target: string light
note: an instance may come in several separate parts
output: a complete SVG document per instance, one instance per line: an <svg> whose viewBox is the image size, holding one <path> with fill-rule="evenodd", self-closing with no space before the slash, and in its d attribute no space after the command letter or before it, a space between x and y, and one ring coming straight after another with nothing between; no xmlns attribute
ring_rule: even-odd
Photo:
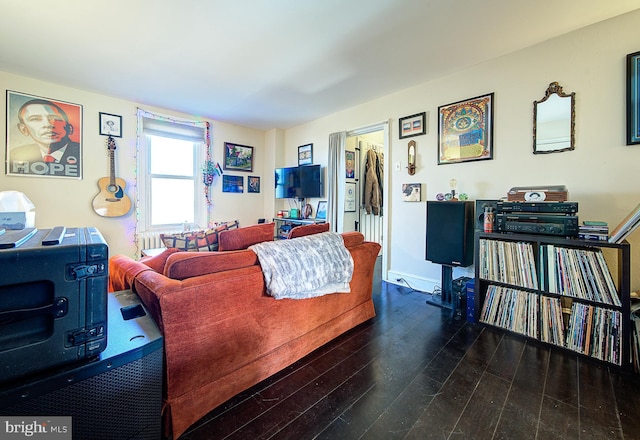
<svg viewBox="0 0 640 440"><path fill-rule="evenodd" d="M216 170L213 162L211 159L211 150L210 143L211 145L210 130L210 124L207 120L205 127L205 140L206 156L206 160L202 167L205 198L207 203L207 220L209 220L209 215L212 204L210 190L210 188L213 182Z"/></svg>

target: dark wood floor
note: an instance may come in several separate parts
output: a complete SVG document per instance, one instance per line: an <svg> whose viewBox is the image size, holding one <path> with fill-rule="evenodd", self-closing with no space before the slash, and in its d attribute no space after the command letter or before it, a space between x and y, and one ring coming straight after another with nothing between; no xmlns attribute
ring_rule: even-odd
<svg viewBox="0 0 640 440"><path fill-rule="evenodd" d="M640 376L610 370L599 364L478 325L470 324L425 302L428 295L383 282L376 282L374 290L377 317L343 335L280 373L227 402L194 425L179 440L224 439L327 439L515 439L640 439Z"/></svg>

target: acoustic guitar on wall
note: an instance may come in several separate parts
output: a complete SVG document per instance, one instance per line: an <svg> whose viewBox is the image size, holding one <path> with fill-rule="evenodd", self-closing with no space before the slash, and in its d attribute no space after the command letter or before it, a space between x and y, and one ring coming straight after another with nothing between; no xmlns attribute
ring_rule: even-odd
<svg viewBox="0 0 640 440"><path fill-rule="evenodd" d="M105 217L118 217L127 214L131 208L131 201L125 193L126 182L123 179L115 177L115 167L114 154L116 149L116 145L113 138L109 135L108 140L108 150L110 162L110 170L109 177L104 177L99 179L98 184L100 191L94 198L92 203L94 211L99 215Z"/></svg>

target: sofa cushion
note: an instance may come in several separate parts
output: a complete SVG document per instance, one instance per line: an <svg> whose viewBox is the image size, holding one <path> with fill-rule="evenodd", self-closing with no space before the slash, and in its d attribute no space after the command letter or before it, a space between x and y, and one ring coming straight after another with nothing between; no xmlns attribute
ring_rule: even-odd
<svg viewBox="0 0 640 440"><path fill-rule="evenodd" d="M179 251L179 249L173 248L168 248L164 250L164 251L157 255L142 258L140 261L155 271L162 274L164 270L166 262L169 256L174 253Z"/></svg>
<svg viewBox="0 0 640 440"><path fill-rule="evenodd" d="M251 245L267 241L273 241L275 228L275 223L267 223L263 224L258 224L233 230L222 231L219 235L218 240L219 245L218 248L219 251L226 251L247 249Z"/></svg>
<svg viewBox="0 0 640 440"><path fill-rule="evenodd" d="M319 223L317 224L313 224L303 225L297 226L291 229L287 237L288 239L299 237L320 233L324 232L328 232L330 229L330 223Z"/></svg>
<svg viewBox="0 0 640 440"><path fill-rule="evenodd" d="M241 251L221 252L209 252L191 253L181 252L172 254L167 260L164 271L166 277L178 280L182 280L193 277L256 265L258 264L257 254L249 250L239 250Z"/></svg>

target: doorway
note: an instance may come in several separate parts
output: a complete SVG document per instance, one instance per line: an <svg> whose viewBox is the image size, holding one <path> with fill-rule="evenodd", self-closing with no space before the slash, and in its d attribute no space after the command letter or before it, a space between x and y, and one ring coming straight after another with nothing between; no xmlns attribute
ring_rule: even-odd
<svg viewBox="0 0 640 440"><path fill-rule="evenodd" d="M366 240L376 242L381 245L380 257L382 261L380 265L382 271L381 276L382 280L387 280L388 233L388 208L390 200L388 188L389 173L388 169L389 157L388 121L353 130L347 132L345 143L346 171L345 184L345 198L343 218L343 231L358 231L364 234ZM372 157L376 157L379 161L380 168L379 177L379 186L381 197L381 203L378 209L373 209L365 203L367 161L371 161ZM370 167L376 165L370 163Z"/></svg>

